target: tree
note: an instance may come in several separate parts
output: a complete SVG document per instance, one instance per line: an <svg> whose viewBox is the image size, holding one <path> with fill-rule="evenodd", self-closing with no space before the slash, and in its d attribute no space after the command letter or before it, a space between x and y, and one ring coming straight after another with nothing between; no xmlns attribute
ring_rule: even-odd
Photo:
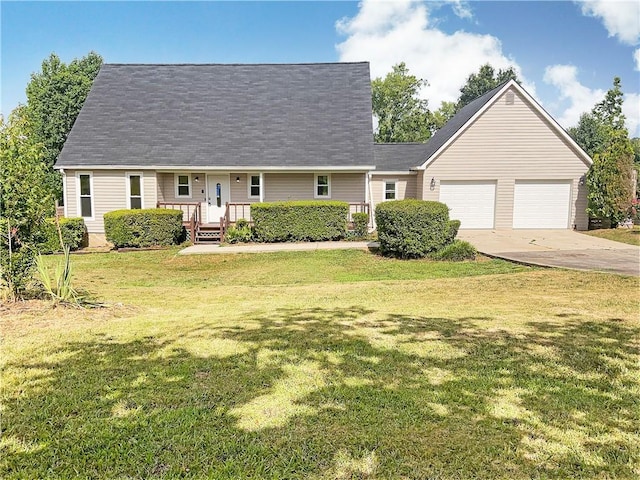
<svg viewBox="0 0 640 480"><path fill-rule="evenodd" d="M40 143L45 147L45 153L43 161L48 168L47 184L57 198L61 199L62 185L60 175L52 168L76 119L103 62L102 57L93 51L81 59L75 59L68 65L62 62L58 56L52 53L49 58L43 61L41 71L31 75L31 79L26 88L27 100L27 114L29 118L30 128L35 142Z"/></svg>
<svg viewBox="0 0 640 480"><path fill-rule="evenodd" d="M479 71L470 75L467 79L466 83L460 90L460 95L456 104L456 112L460 110L466 105L475 99L481 96L485 93L495 88L499 85L511 79L520 82L513 67L503 70L501 69L496 72L490 64L486 64L481 66Z"/></svg>
<svg viewBox="0 0 640 480"><path fill-rule="evenodd" d="M419 90L428 83L410 74L404 62L394 66L392 72L388 73L384 79L378 77L372 81L372 102L373 112L378 120L378 126L374 135L375 142L391 143L402 142L424 142L430 138L429 120L430 114L427 101L419 98Z"/></svg>
<svg viewBox="0 0 640 480"><path fill-rule="evenodd" d="M8 288L9 296L14 300L21 297L28 287L33 270L36 239L53 202L53 196L46 183L49 170L44 161L46 151L43 144L34 141L29 122L26 107L20 105L11 114L7 123L0 118L0 276L0 282Z"/></svg>
<svg viewBox="0 0 640 480"><path fill-rule="evenodd" d="M592 113L584 113L581 115L577 126L568 129L569 134L592 159L596 154L603 151L607 140L607 131L601 119Z"/></svg>
<svg viewBox="0 0 640 480"><path fill-rule="evenodd" d="M456 103L443 101L440 107L437 111L432 112L430 119L430 128L432 135L441 128L455 115L456 111Z"/></svg>
<svg viewBox="0 0 640 480"><path fill-rule="evenodd" d="M593 157L593 163L587 175L588 197L588 205L587 212L592 216L610 219L613 229L621 221L625 219L631 206L633 189L632 178L634 151L625 126L625 118L622 113L623 97L620 80L617 76L613 82L613 87L606 94L604 100L595 105L591 113L582 116L574 137L581 147Z"/></svg>
<svg viewBox="0 0 640 480"><path fill-rule="evenodd" d="M595 154L592 165L587 175L588 197L588 205L587 212L592 216L610 219L612 228L616 226L627 217L632 201L632 165L633 152L625 129L614 129L607 125L608 141L603 151Z"/></svg>

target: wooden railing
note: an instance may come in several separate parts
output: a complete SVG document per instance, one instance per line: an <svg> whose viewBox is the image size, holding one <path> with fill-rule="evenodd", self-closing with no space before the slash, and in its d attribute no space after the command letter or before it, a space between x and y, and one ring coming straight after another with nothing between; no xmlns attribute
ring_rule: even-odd
<svg viewBox="0 0 640 480"><path fill-rule="evenodd" d="M369 203L363 202L359 202L355 203L349 202L349 209L348 220L351 224L353 221L352 215L355 213L367 213L370 217L370 207Z"/></svg>
<svg viewBox="0 0 640 480"><path fill-rule="evenodd" d="M195 242L195 238L196 232L202 221L201 202L157 202L157 208L164 208L180 210L183 212L183 226L189 230L191 242Z"/></svg>

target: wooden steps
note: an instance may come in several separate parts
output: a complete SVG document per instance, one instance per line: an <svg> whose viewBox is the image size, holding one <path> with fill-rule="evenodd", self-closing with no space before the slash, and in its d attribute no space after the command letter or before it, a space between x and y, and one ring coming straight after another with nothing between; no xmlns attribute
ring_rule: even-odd
<svg viewBox="0 0 640 480"><path fill-rule="evenodd" d="M202 224L197 227L195 235L194 244L215 244L220 243L221 237L221 230L219 224Z"/></svg>

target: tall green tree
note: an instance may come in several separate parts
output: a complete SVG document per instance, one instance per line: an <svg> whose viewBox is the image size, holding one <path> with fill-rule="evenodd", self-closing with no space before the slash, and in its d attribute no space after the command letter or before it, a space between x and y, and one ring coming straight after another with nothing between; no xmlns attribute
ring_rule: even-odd
<svg viewBox="0 0 640 480"><path fill-rule="evenodd" d="M460 95L456 104L456 112L475 99L481 96L485 93L495 88L499 85L511 79L520 82L514 69L510 67L504 70L501 69L497 71L489 64L482 65L478 72L472 74L468 77L465 85L460 90Z"/></svg>
<svg viewBox="0 0 640 480"><path fill-rule="evenodd" d="M567 130L569 134L592 159L598 153L603 151L606 145L608 132L602 120L592 112L581 114L577 127L572 127Z"/></svg>
<svg viewBox="0 0 640 480"><path fill-rule="evenodd" d="M46 183L50 170L44 161L46 152L43 144L34 140L26 107L20 106L11 113L7 122L0 118L0 282L8 291L11 298L15 300L23 295L28 287L32 277L36 239L53 204L53 195Z"/></svg>
<svg viewBox="0 0 640 480"><path fill-rule="evenodd" d="M596 153L593 158L593 163L587 175L588 197L588 205L587 212L592 216L610 219L612 228L616 226L627 217L632 203L632 183L633 151L625 129L616 129L606 126L607 136L607 142L602 152Z"/></svg>
<svg viewBox="0 0 640 480"><path fill-rule="evenodd" d="M613 86L606 94L604 99L595 105L590 115L581 117L581 121L575 131L570 131L580 146L592 156L593 162L587 175L588 197L588 205L587 212L592 216L610 219L612 228L625 219L631 206L633 189L632 178L634 151L625 126L625 119L622 109L624 101L620 78L616 77L613 82Z"/></svg>
<svg viewBox="0 0 640 480"><path fill-rule="evenodd" d="M427 101L419 98L420 89L428 83L424 80L420 79L410 73L404 62L394 66L392 72L388 73L385 78L377 78L372 81L372 104L373 112L379 122L374 135L375 142L382 143L411 142L424 142L430 138L430 114Z"/></svg>
<svg viewBox="0 0 640 480"><path fill-rule="evenodd" d="M430 127L432 134L441 128L455 115L456 111L456 103L452 102L442 101L440 108L432 113L430 119Z"/></svg>
<svg viewBox="0 0 640 480"><path fill-rule="evenodd" d="M75 59L67 65L54 53L44 60L40 72L32 73L30 81L26 88L27 100L27 112L34 141L45 146L45 155L43 160L48 168L47 183L57 198L61 198L62 186L60 175L52 168L77 117L88 94L94 80L103 62L102 57L93 51L80 59Z"/></svg>

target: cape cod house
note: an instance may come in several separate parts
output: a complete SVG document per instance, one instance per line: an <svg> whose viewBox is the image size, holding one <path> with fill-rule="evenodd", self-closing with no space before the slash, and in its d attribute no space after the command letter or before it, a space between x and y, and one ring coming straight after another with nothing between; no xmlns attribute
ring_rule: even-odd
<svg viewBox="0 0 640 480"><path fill-rule="evenodd" d="M585 175L592 160L520 85L510 80L467 105L425 144L373 144L370 76L368 62L315 64L141 65L104 64L55 164L63 174L65 217L84 216L92 245L104 242L103 214L116 209L165 207L181 209L195 239L217 238L218 230L240 218L250 219L250 205L255 202L302 199L330 199L350 202L351 211L373 212L377 203L391 199L413 198L442 201L451 208L451 218L461 219L461 228L509 229L514 228L587 228Z"/></svg>

